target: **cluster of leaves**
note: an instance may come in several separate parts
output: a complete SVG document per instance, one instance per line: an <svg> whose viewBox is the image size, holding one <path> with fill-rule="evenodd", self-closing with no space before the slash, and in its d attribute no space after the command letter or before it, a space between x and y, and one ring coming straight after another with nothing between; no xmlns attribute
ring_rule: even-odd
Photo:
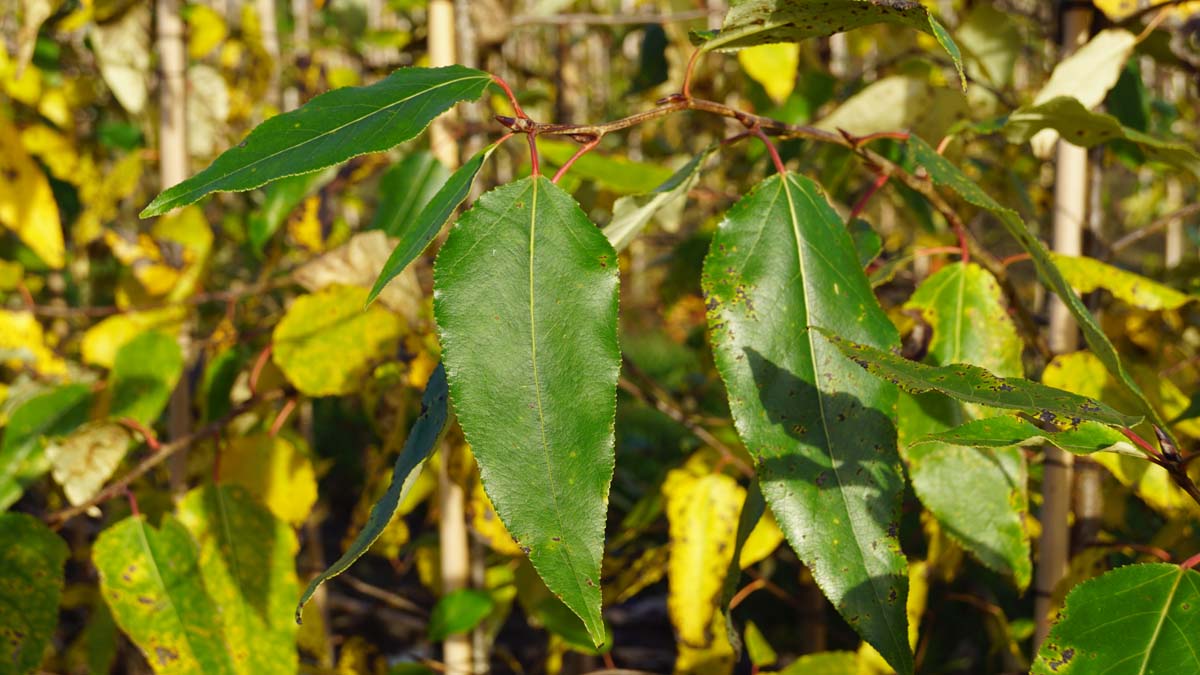
<svg viewBox="0 0 1200 675"><path fill-rule="evenodd" d="M0 195L8 302L0 314L6 383L0 466L1 672L27 672L44 663L89 672L111 671L118 627L156 672L282 673L333 665L323 594L359 559L385 559L437 604L419 623L427 644L474 629L498 646L517 615L551 635L540 655L554 671L567 651L625 661L612 609L662 595L674 638L663 665L685 674L781 667L794 630L754 589L819 599L815 622L836 626L834 641L779 672L908 672L973 658L972 671L1087 672L1128 662L1132 672L1187 670L1199 649L1200 571L1164 562L1103 569L1131 557L1119 547L1083 549L1064 582L1061 618L1038 652L1027 652L1037 461L1030 447L1049 443L1108 468L1106 544L1132 543L1189 557L1196 549L1195 465L1181 452L1200 432L1184 389L1197 387L1194 282L1163 283L1099 260L1051 254L1027 223L1041 190L1024 148L1043 155L1058 140L1097 149L1169 186L1200 171L1187 113L1151 96L1133 64L1162 55L1125 27L1108 28L1055 67L1032 97L1013 86L1024 35L1039 30L985 4L962 8L951 32L920 2L746 0L733 3L720 30L676 36L681 54L736 50L769 154L747 148L749 170L709 167L741 146L698 137L677 170L609 155L574 158L570 144L535 138L529 148L570 173L553 181L536 172L482 194L447 230L430 277L424 254L484 175L515 165L515 148L486 145L452 173L423 151L407 152L376 178L388 155L457 104L490 94L518 132L600 142L606 129L537 124L480 69L402 67L368 86L336 88L289 112L254 109L252 93L271 82L254 13L216 54L228 28L212 10L192 6L192 57L229 99L216 117L233 129L266 118L235 144L209 129L193 150L232 145L195 176L164 190L140 212L152 225L130 228L141 166L139 121L147 108L147 3L25 13L24 43L0 67L13 106L0 125L8 185ZM49 32L86 33L130 141L82 150L70 112L97 103L78 98ZM441 518L434 493L451 485L468 492L471 529L489 550L477 588L441 594L436 540L408 529ZM801 74L817 40L850 31L851 46L899 43L930 47L835 104L830 76ZM1090 349L1049 358L1028 304L1046 288L1068 307ZM690 64L670 105L752 118L721 103L692 101L720 78L694 82ZM340 648L339 669L380 671L357 634ZM965 597L981 614L937 636L929 624ZM868 204L851 168L874 169L895 191ZM352 577L346 582L421 616L424 608ZM708 189L720 207L690 218L678 209ZM990 251L1017 250L1034 275L1012 274ZM927 266L929 244L951 241L960 260ZM303 544L318 573L302 593L295 565ZM106 65L105 40L132 42L133 57ZM990 642L963 653L956 644L983 622ZM58 606L88 618L82 630L62 626ZM1111 298L1099 319L1077 293ZM375 191L373 220L361 219L361 195ZM1156 205L1132 202L1122 208L1150 220ZM956 142L938 151L923 139L950 133ZM77 579L64 573L70 556L88 570ZM330 494L352 476L360 494ZM899 208L917 227L888 226ZM663 135L696 124L668 119ZM170 491L150 471L168 466ZM320 539L348 532L343 546Z"/></svg>

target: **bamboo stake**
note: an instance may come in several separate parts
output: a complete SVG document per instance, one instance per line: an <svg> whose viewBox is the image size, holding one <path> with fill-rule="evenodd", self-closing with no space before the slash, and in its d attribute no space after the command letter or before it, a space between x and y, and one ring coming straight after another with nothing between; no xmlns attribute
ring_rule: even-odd
<svg viewBox="0 0 1200 675"><path fill-rule="evenodd" d="M1071 495L1073 455L1048 445L1044 447L1045 459L1043 490L1042 529L1035 583L1035 653L1049 631L1052 595L1056 585L1066 572L1069 559L1069 516ZM1056 169L1053 249L1057 252L1069 255L1081 255L1087 195L1088 159L1087 150L1060 140L1056 150ZM1054 353L1071 352L1078 348L1078 331L1069 311L1058 298L1053 297L1050 306L1049 346ZM1092 8L1062 4L1062 57L1066 57L1088 39Z"/></svg>

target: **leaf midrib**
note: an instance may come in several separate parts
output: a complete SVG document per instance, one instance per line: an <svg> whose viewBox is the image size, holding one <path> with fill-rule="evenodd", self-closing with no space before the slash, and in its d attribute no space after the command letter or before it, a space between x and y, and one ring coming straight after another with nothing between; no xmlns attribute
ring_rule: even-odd
<svg viewBox="0 0 1200 675"><path fill-rule="evenodd" d="M1176 578L1165 601L1157 623L1148 643L1141 666L1139 668L1138 675L1145 675L1153 650L1172 604L1175 594L1186 571L1180 568L1176 574Z"/></svg>
<svg viewBox="0 0 1200 675"><path fill-rule="evenodd" d="M159 571L158 563L148 539L146 530L149 526L142 517L136 521L139 539L146 557L150 564L148 566L151 571L158 586L161 590L165 599L181 630L184 640L192 656L195 657L198 653L191 640L191 635L176 606Z"/></svg>

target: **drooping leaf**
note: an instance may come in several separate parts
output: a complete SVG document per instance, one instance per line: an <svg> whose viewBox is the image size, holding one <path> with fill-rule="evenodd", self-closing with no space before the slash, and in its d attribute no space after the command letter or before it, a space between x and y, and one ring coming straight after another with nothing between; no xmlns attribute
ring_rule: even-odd
<svg viewBox="0 0 1200 675"><path fill-rule="evenodd" d="M935 393L916 395L903 393L898 404L898 435L915 493L948 534L985 565L1011 577L1020 590L1029 584L1032 572L1029 535L1024 525L1028 508L1026 461L1020 449L1007 447L983 451L965 444L912 445L912 439L927 436L983 414L987 411ZM948 265L922 282L904 307L918 311L933 333L924 362L935 365L970 363L1004 376L1019 376L1023 372L1021 360L1022 344L1008 315L998 283L979 265L959 263Z"/></svg>
<svg viewBox="0 0 1200 675"><path fill-rule="evenodd" d="M914 444L931 443L935 442L982 448L998 448L1036 444L1047 442L1074 454L1089 454L1102 451L1143 454L1135 450L1124 435L1108 426L1094 422L1083 422L1077 428L1060 431L1048 431L1014 415L1002 415L970 421L942 432L934 433L915 440Z"/></svg>
<svg viewBox="0 0 1200 675"><path fill-rule="evenodd" d="M1142 418L1124 414L1101 402L1021 378L1001 378L982 368L968 364L958 364L934 367L908 360L893 353L850 341L822 328L821 333L855 362L876 376L891 382L907 392L917 394L929 391L937 391L961 401L985 406L1022 411L1048 423L1058 423L1073 426L1087 420L1122 426L1137 424Z"/></svg>
<svg viewBox="0 0 1200 675"><path fill-rule="evenodd" d="M45 454L50 463L53 478L62 487L69 502L74 505L81 504L96 494L112 474L125 455L131 442L130 434L124 426L110 422L94 422L83 425L67 436L49 442L45 449Z"/></svg>
<svg viewBox="0 0 1200 675"><path fill-rule="evenodd" d="M157 331L149 331L134 338L121 347L115 357L109 385L111 392L110 415L117 418L128 417L145 424L152 424L165 407L183 370L183 358L181 350L175 338Z"/></svg>
<svg viewBox="0 0 1200 675"><path fill-rule="evenodd" d="M273 331L273 359L291 383L301 392L311 396L341 395L355 391L373 366L393 353L403 327L398 317L380 306L365 307L368 291L364 288L349 286L331 286L321 291L297 298Z"/></svg>
<svg viewBox="0 0 1200 675"><path fill-rule="evenodd" d="M42 663L44 652L58 625L59 601L64 582L63 573L68 550L65 542L32 516L18 513L0 513L0 675L24 675L35 670Z"/></svg>
<svg viewBox="0 0 1200 675"><path fill-rule="evenodd" d="M456 209L467 197L479 171L498 145L493 143L477 153L452 174L414 217L392 220L386 231L400 239L381 269L367 299L370 304L384 289L388 282L399 274L427 247Z"/></svg>
<svg viewBox="0 0 1200 675"><path fill-rule="evenodd" d="M413 471L428 457L441 433L448 416L448 392L444 366L439 365L431 376L422 399L422 411L414 424L394 465L391 481L386 493L372 508L366 524L340 558L310 582L302 595L296 608L297 622L305 604L322 583L346 570L367 551L384 530L412 484Z"/></svg>
<svg viewBox="0 0 1200 675"><path fill-rule="evenodd" d="M0 447L0 511L5 510L20 497L26 487L49 470L50 464L44 453L46 439L67 435L87 421L91 399L90 387L77 384L63 386L37 396L23 403L11 413L4 431L3 443Z"/></svg>
<svg viewBox="0 0 1200 675"><path fill-rule="evenodd" d="M451 176L451 172L431 152L421 150L408 154L384 173L379 182L379 203L372 220L371 229L381 229L390 236L397 237L410 226L411 221L424 209Z"/></svg>
<svg viewBox="0 0 1200 675"><path fill-rule="evenodd" d="M261 254L266 244L295 208L307 197L315 192L335 177L336 169L329 169L325 171L318 171L286 177L272 183L266 188L263 202L259 208L249 215L247 225L247 237L253 252Z"/></svg>
<svg viewBox="0 0 1200 675"><path fill-rule="evenodd" d="M374 85L334 90L316 97L298 109L269 119L257 127L236 147L225 152L203 171L161 193L140 214L145 219L191 203L212 192L249 190L280 178L316 171L342 162L358 155L386 150L421 133L431 120L459 101L478 98L492 79L487 73L455 65L441 68L401 68Z"/></svg>
<svg viewBox="0 0 1200 675"><path fill-rule="evenodd" d="M1045 247L1027 228L1017 212L1000 205L952 163L947 160L916 135L909 137L908 147L913 159L928 171L930 177L935 183L949 187L967 202L991 212L1031 257L1040 279L1062 300L1076 320L1088 345L1108 370L1135 399L1143 413L1159 427L1167 428L1163 420L1124 366L1118 353L1089 311L1058 270Z"/></svg>
<svg viewBox="0 0 1200 675"><path fill-rule="evenodd" d="M434 305L454 407L479 464L483 484L505 526L527 553L548 587L582 619L597 646L606 640L600 613L600 574L608 491L613 473L615 392L619 362L616 328L618 278L616 252L569 195L543 177L524 179L485 194L454 226L436 261Z"/></svg>
<svg viewBox="0 0 1200 675"><path fill-rule="evenodd" d="M491 613L495 606L495 602L489 594L484 591L473 589L461 589L440 598L430 614L428 632L428 639L433 642L440 642L449 636L464 633L472 629Z"/></svg>
<svg viewBox="0 0 1200 675"><path fill-rule="evenodd" d="M234 656L224 638L220 613L206 592L202 580L196 544L179 521L168 515L158 530L147 524L144 516L131 516L100 533L93 547L93 560L99 573L101 591L118 625L139 648L152 668L159 674L232 675L238 672L234 664Z"/></svg>
<svg viewBox="0 0 1200 675"><path fill-rule="evenodd" d="M614 202L612 219L604 229L604 233L617 251L622 251L635 239L656 214L676 204L682 203L690 189L698 182L700 172L707 160L719 147L714 145L706 149L689 161L668 179L650 192L620 197Z"/></svg>
<svg viewBox="0 0 1200 675"><path fill-rule="evenodd" d="M1106 264L1092 258L1067 256L1052 253L1052 259L1068 283L1082 294L1102 288L1110 292L1116 298L1130 305L1153 311L1176 309L1189 302L1198 299L1140 275Z"/></svg>
<svg viewBox="0 0 1200 675"><path fill-rule="evenodd" d="M267 507L276 517L297 527L306 520L317 499L317 486L314 466L311 459L300 446L303 441L280 434L272 436L262 432L232 439L222 448L221 463L221 479L242 486Z"/></svg>
<svg viewBox="0 0 1200 675"><path fill-rule="evenodd" d="M1124 566L1076 586L1067 597L1059 618L1042 645L1032 669L1033 675L1065 675L1104 672L1110 675L1141 675L1151 673L1195 672L1200 669L1200 571L1184 569L1176 565L1156 563Z"/></svg>
<svg viewBox="0 0 1200 675"><path fill-rule="evenodd" d="M296 625L292 618L293 602L299 589L294 563L298 545L293 531L239 486L209 485L190 491L178 505L178 518L199 545L199 572L206 592L218 612L226 646L232 658L234 672L251 675L269 672L286 675L297 671Z"/></svg>
<svg viewBox="0 0 1200 675"><path fill-rule="evenodd" d="M952 59L959 73L964 91L966 86L960 51L948 32L922 3L909 0L824 0L816 2L809 0L739 0L732 3L719 32L700 46L705 51L733 49L780 42L799 42L810 38L823 37L865 26L881 23L903 25L932 35Z"/></svg>
<svg viewBox="0 0 1200 675"><path fill-rule="evenodd" d="M897 391L885 382L870 378L829 344L805 329L810 324L826 324L843 335L889 348L898 342L895 331L875 300L845 226L815 183L800 175L768 177L729 211L713 238L702 276L715 361L724 381L738 433L757 462L761 490L790 543L839 612L902 673L912 672L912 659L905 632L906 570L896 534L903 483L896 451L893 414Z"/></svg>

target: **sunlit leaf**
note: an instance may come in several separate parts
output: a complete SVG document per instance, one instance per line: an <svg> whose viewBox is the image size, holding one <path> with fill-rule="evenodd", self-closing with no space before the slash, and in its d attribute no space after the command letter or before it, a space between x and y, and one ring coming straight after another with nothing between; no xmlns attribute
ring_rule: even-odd
<svg viewBox="0 0 1200 675"><path fill-rule="evenodd" d="M220 462L221 479L242 486L264 503L275 516L292 525L301 525L305 520L317 499L317 487L314 468L311 459L293 441L280 435L256 434L233 439L223 446Z"/></svg>
<svg viewBox="0 0 1200 675"><path fill-rule="evenodd" d="M23 311L11 311L0 309L0 362L10 367L19 368L27 366L44 375L61 375L66 373L66 363L50 349L45 340L43 328L32 313Z"/></svg>
<svg viewBox="0 0 1200 675"><path fill-rule="evenodd" d="M146 4L136 4L111 21L101 21L92 25L89 35L100 74L114 96L124 109L135 116L145 109L148 96L151 67L151 7Z"/></svg>
<svg viewBox="0 0 1200 675"><path fill-rule="evenodd" d="M485 194L453 227L437 259L435 271L435 311L455 410L479 464L483 485L510 533L526 551L545 582L584 622L595 644L606 640L600 613L600 573L608 492L614 465L615 391L619 361L616 328L618 278L616 252L569 195L543 177L524 179Z"/></svg>
<svg viewBox="0 0 1200 675"><path fill-rule="evenodd" d="M583 156L571 167L569 175L595 181L602 188L621 194L635 194L649 192L670 179L673 173L669 168L656 164L631 160L624 156L593 151ZM556 167L561 166L579 149L579 143L550 139L538 140L539 151L543 160Z"/></svg>
<svg viewBox="0 0 1200 675"><path fill-rule="evenodd" d="M770 98L777 104L783 103L791 94L795 86L799 64L800 48L798 44L790 43L762 44L738 51L737 57L739 62L748 75L762 86Z"/></svg>
<svg viewBox="0 0 1200 675"><path fill-rule="evenodd" d="M1083 422L1077 428L1060 431L1048 431L1014 415L1003 415L973 420L947 430L916 439L914 444L939 442L972 447L987 448L1033 445L1048 442L1062 449L1075 454L1090 454L1096 452L1107 451L1142 454L1135 449L1124 435L1112 428L1095 422Z"/></svg>
<svg viewBox="0 0 1200 675"><path fill-rule="evenodd" d="M25 402L13 411L9 417L0 449L0 511L6 509L20 497L25 487L49 470L50 464L43 452L47 439L61 437L73 431L87 421L91 399L91 389L84 385L66 385L37 396Z"/></svg>
<svg viewBox="0 0 1200 675"><path fill-rule="evenodd" d="M890 348L898 336L873 296L845 226L816 184L804 177L792 174L768 178L730 209L714 235L702 274L715 361L724 381L738 433L757 462L761 490L789 542L838 611L902 673L912 672L912 657L905 638L904 602L907 595L907 577L896 534L903 483L892 418L897 393L891 385L867 376L830 344L805 328L810 324L827 325L842 335Z"/></svg>
<svg viewBox="0 0 1200 675"><path fill-rule="evenodd" d="M165 407L183 370L183 355L175 338L157 331L149 331L135 337L120 348L114 360L109 386L111 394L109 413L116 418L128 417L145 424L153 423Z"/></svg>
<svg viewBox="0 0 1200 675"><path fill-rule="evenodd" d="M1059 618L1042 645L1032 669L1033 675L1066 675L1098 672L1097 667L1112 675L1184 672L1200 671L1200 572L1169 564L1142 564L1122 567L1076 586L1067 597Z"/></svg>
<svg viewBox="0 0 1200 675"><path fill-rule="evenodd" d="M894 75L874 81L843 102L829 114L816 122L815 127L835 132L842 130L857 135L911 128L921 135L936 138L941 136L956 122L969 118L970 112L966 97L959 91L943 86L935 86L925 77L901 75Z"/></svg>
<svg viewBox="0 0 1200 675"><path fill-rule="evenodd" d="M186 71L186 85L189 92L203 92L203 96L192 96L187 98L186 119L187 151L193 158L206 159L213 156L225 144L224 139L230 114L231 102L226 80L218 69L202 63L197 63L189 66Z"/></svg>
<svg viewBox="0 0 1200 675"><path fill-rule="evenodd" d="M81 504L95 495L113 473L128 449L132 439L125 427L111 422L95 422L83 426L66 436L49 442L45 449L46 458L50 461L54 479L63 489L69 502L74 505Z"/></svg>
<svg viewBox="0 0 1200 675"><path fill-rule="evenodd" d="M297 110L272 117L257 127L236 147L225 152L206 169L162 193L141 213L142 217L154 216L191 203L212 192L249 190L280 178L319 170L365 153L386 150L419 134L433 118L457 102L479 97L492 79L485 73L460 66L441 68L401 68L379 82L369 86L334 90L316 97Z"/></svg>
<svg viewBox="0 0 1200 675"><path fill-rule="evenodd" d="M201 59L225 42L228 31L224 19L220 13L208 6L200 4L188 4L184 13L188 27L187 44L189 56L193 59Z"/></svg>
<svg viewBox="0 0 1200 675"><path fill-rule="evenodd" d="M439 366L432 375L422 398L422 412L414 424L394 465L391 481L385 494L372 508L366 524L340 558L327 569L311 581L300 598L296 613L298 619L304 605L321 584L347 569L370 548L386 527L412 484L413 472L421 465L432 450L445 424L448 414L448 393L444 367Z"/></svg>
<svg viewBox="0 0 1200 675"><path fill-rule="evenodd" d="M46 176L26 151L16 130L7 119L0 120L0 176L0 224L12 231L49 267L59 269L65 265L65 250L58 207Z"/></svg>
<svg viewBox="0 0 1200 675"><path fill-rule="evenodd" d="M860 675L858 654L854 652L835 651L818 653L803 656L793 662L786 668L778 672L779 675Z"/></svg>
<svg viewBox="0 0 1200 675"><path fill-rule="evenodd" d="M651 192L620 197L614 202L612 218L603 231L616 250L622 252L657 214L675 205L682 204L691 188L698 182L700 173L709 157L717 150L719 146L710 146L692 159Z"/></svg>
<svg viewBox="0 0 1200 675"><path fill-rule="evenodd" d="M1180 292L1170 287L1142 276L1087 257L1075 257L1052 254L1052 259L1070 285L1080 292L1085 293L1101 288L1107 290L1116 298L1130 305L1149 310L1176 309L1197 298Z"/></svg>
<svg viewBox="0 0 1200 675"><path fill-rule="evenodd" d="M173 335L179 331L187 312L185 307L176 305L160 309L129 312L113 315L90 326L83 335L81 347L83 361L88 364L111 369L121 348L139 335L152 331Z"/></svg>
<svg viewBox="0 0 1200 675"><path fill-rule="evenodd" d="M310 260L293 273L296 281L310 291L319 291L333 285L349 285L368 288L377 283L378 271L385 267L389 250L395 245L395 241L379 229L354 234L347 242ZM380 302L387 308L399 315L410 325L420 318L422 291L416 270L412 268L380 292Z"/></svg>
<svg viewBox="0 0 1200 675"><path fill-rule="evenodd" d="M321 291L297 298L273 330L273 360L298 390L310 396L340 395L356 391L373 366L392 355L399 340L403 326L399 317L379 306L364 307L367 296L366 288L348 286L331 286Z"/></svg>
<svg viewBox="0 0 1200 675"><path fill-rule="evenodd" d="M85 208L72 226L72 240L77 245L87 245L102 235L104 226L118 216L118 207L122 201L136 193L144 172L141 152L130 152L111 166L98 167L89 158L81 163L80 170L79 194Z"/></svg>
<svg viewBox="0 0 1200 675"><path fill-rule="evenodd" d="M44 650L53 636L58 623L60 595L63 589L63 572L68 550L66 543L38 520L26 514L0 513L0 646L0 675L22 675L34 671L42 662Z"/></svg>

